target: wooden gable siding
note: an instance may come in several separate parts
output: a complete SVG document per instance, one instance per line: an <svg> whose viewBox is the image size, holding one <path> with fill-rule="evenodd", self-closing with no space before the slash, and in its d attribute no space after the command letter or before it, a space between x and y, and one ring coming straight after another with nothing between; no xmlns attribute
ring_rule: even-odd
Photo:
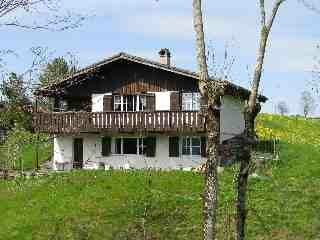
<svg viewBox="0 0 320 240"><path fill-rule="evenodd" d="M123 95L151 92L170 91L198 91L197 82L192 78L183 76L173 73L135 63L123 61L121 62L113 63L105 67L105 68L89 77L89 79L73 86L67 88L64 95L70 97L90 97L92 93L103 93L110 92Z"/></svg>

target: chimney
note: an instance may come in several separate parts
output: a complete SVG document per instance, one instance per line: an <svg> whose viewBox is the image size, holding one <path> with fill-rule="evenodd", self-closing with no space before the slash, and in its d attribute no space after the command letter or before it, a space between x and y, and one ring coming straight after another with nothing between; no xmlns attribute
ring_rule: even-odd
<svg viewBox="0 0 320 240"><path fill-rule="evenodd" d="M165 65L170 66L170 62L171 54L169 50L170 49L165 48L163 50L162 48L159 52L160 59L160 63Z"/></svg>

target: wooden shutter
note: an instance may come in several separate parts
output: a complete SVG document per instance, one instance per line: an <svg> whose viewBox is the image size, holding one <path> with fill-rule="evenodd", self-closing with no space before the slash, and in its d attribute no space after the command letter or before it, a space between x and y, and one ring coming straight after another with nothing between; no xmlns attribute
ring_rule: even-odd
<svg viewBox="0 0 320 240"><path fill-rule="evenodd" d="M146 156L149 157L155 157L156 153L156 137L148 137L145 139L146 151Z"/></svg>
<svg viewBox="0 0 320 240"><path fill-rule="evenodd" d="M207 138L205 137L201 137L201 156L203 157L207 157L207 152L206 147L207 149L207 145L206 141L207 143Z"/></svg>
<svg viewBox="0 0 320 240"><path fill-rule="evenodd" d="M103 110L104 112L108 112L113 111L113 96L111 95L105 95L103 99Z"/></svg>
<svg viewBox="0 0 320 240"><path fill-rule="evenodd" d="M170 96L170 110L173 111L180 111L181 109L181 94L178 92L172 92Z"/></svg>
<svg viewBox="0 0 320 240"><path fill-rule="evenodd" d="M110 156L111 152L111 138L109 137L103 137L102 140L102 156Z"/></svg>
<svg viewBox="0 0 320 240"><path fill-rule="evenodd" d="M151 95L147 95L146 98L146 111L155 111L155 95L153 94L149 94Z"/></svg>
<svg viewBox="0 0 320 240"><path fill-rule="evenodd" d="M179 137L169 137L169 157L179 157L180 153L179 155Z"/></svg>

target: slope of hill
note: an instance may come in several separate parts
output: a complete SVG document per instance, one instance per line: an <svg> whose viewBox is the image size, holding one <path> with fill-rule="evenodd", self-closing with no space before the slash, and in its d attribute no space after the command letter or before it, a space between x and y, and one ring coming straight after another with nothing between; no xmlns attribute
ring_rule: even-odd
<svg viewBox="0 0 320 240"><path fill-rule="evenodd" d="M45 178L5 182L0 182L0 239L166 239L201 239L201 216L203 176L197 173L173 171L169 172L151 172L135 171L131 172L103 171L75 171L70 173L54 174ZM258 170L259 178L250 178L249 183L248 239L304 239L320 239L320 156L319 147L320 141L317 135L320 129L320 121L261 114L258 121L258 132L261 137L275 136L281 139L281 151L279 160L269 162ZM219 239L232 239L234 216L234 175L238 166L233 166L224 170L220 175L219 216Z"/></svg>

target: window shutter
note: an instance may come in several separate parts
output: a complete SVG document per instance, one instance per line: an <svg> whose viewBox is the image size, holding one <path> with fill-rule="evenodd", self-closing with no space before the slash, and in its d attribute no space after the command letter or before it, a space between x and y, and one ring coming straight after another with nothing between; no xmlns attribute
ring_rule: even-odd
<svg viewBox="0 0 320 240"><path fill-rule="evenodd" d="M102 156L110 156L111 152L111 138L109 137L103 137L102 140Z"/></svg>
<svg viewBox="0 0 320 240"><path fill-rule="evenodd" d="M149 111L155 111L155 95L153 94L151 95L147 95L146 98L146 110Z"/></svg>
<svg viewBox="0 0 320 240"><path fill-rule="evenodd" d="M169 157L179 157L180 153L179 155L179 137L169 137Z"/></svg>
<svg viewBox="0 0 320 240"><path fill-rule="evenodd" d="M172 92L170 96L170 110L173 111L180 111L181 109L181 94L178 92Z"/></svg>
<svg viewBox="0 0 320 240"><path fill-rule="evenodd" d="M111 95L105 95L103 99L103 111L106 112L113 111L113 96Z"/></svg>
<svg viewBox="0 0 320 240"><path fill-rule="evenodd" d="M146 156L149 157L155 157L156 151L156 137L148 137L145 139L146 151Z"/></svg>
<svg viewBox="0 0 320 240"><path fill-rule="evenodd" d="M206 141L207 143L207 138L205 137L201 137L201 156L203 157L207 157L207 152L206 147L207 149L207 145Z"/></svg>

